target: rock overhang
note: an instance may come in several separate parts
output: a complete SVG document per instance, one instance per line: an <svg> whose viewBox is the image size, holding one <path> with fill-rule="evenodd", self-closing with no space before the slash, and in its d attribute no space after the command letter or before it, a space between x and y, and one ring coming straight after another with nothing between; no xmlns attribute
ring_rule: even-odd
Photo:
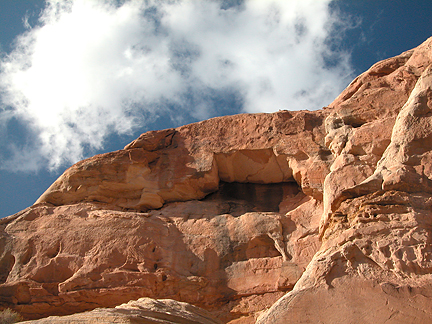
<svg viewBox="0 0 432 324"><path fill-rule="evenodd" d="M122 150L96 156L78 163L70 168L38 199L37 203L47 202L56 205L75 203L82 201L97 201L128 209L147 210L161 207L167 202L201 199L207 195L218 190L219 182L266 183L296 182L307 195L322 196L323 173L328 170L330 154L323 143L322 113L318 117L309 112L280 112L272 114L247 114L214 119L173 129L145 133ZM299 128L297 124L286 127L292 119L301 120L304 128ZM215 132L221 134L222 138L213 137Z"/></svg>

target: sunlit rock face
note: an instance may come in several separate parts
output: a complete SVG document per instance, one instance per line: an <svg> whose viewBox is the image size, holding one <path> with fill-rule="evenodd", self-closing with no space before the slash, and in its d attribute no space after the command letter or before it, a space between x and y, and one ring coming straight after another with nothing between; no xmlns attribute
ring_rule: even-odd
<svg viewBox="0 0 432 324"><path fill-rule="evenodd" d="M89 158L71 167L30 208L0 221L0 306L14 308L29 319L71 314L102 307L111 307L144 297L175 300L205 309L214 318L225 323L427 323L431 322L432 251L431 244L432 214L432 38L417 48L376 64L353 81L329 107L315 111L281 111L270 114L245 114L216 118L174 129L147 132L121 150Z"/></svg>

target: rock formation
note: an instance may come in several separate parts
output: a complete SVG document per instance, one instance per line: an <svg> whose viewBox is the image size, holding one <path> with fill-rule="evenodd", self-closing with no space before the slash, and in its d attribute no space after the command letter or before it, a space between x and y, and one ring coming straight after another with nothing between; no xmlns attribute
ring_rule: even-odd
<svg viewBox="0 0 432 324"><path fill-rule="evenodd" d="M29 319L71 314L101 307L111 307L144 297L175 300L203 308L220 321L233 324L267 323L432 323L432 38L416 48L376 64L353 81L330 106L317 111L281 111L271 114L245 114L216 118L174 129L147 132L121 150L92 157L71 167L30 207L16 214L0 220L0 306L13 308Z"/></svg>
<svg viewBox="0 0 432 324"><path fill-rule="evenodd" d="M156 300L149 298L140 298L139 300L130 302L111 308L99 308L92 311L66 316L52 316L37 320L26 321L27 324L49 324L53 323L72 324L80 323L93 324L128 323L161 324L170 324L174 323L183 324L221 324L221 322L212 318L209 313L190 304L168 299L162 300Z"/></svg>

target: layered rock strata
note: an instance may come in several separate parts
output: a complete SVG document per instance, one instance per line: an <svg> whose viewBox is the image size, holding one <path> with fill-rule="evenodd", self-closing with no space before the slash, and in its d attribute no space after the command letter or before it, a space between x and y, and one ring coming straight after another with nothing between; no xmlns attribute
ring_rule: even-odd
<svg viewBox="0 0 432 324"><path fill-rule="evenodd" d="M318 111L280 112L269 114L246 114L216 118L178 128L145 133L122 150L93 157L70 167L30 208L0 221L0 305L13 308L29 318L71 314L100 307L112 307L141 297L168 298L201 307L225 323L314 323L427 323L432 321L430 287L432 283L431 242L432 217L432 38L416 48L376 64L353 81L330 106Z"/></svg>

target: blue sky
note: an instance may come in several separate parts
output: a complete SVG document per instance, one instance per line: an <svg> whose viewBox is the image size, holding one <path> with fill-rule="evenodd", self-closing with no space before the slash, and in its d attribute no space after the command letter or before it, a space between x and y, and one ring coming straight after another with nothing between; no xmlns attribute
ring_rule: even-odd
<svg viewBox="0 0 432 324"><path fill-rule="evenodd" d="M15 0L0 2L0 190L0 217L10 215L31 205L64 170L78 160L96 154L120 149L144 131L174 127L212 117L243 112L271 112L281 109L296 110L301 109L316 110L330 103L352 79L378 61L401 53L418 45L432 35L432 5L430 1L330 0L269 0L147 1Z"/></svg>

